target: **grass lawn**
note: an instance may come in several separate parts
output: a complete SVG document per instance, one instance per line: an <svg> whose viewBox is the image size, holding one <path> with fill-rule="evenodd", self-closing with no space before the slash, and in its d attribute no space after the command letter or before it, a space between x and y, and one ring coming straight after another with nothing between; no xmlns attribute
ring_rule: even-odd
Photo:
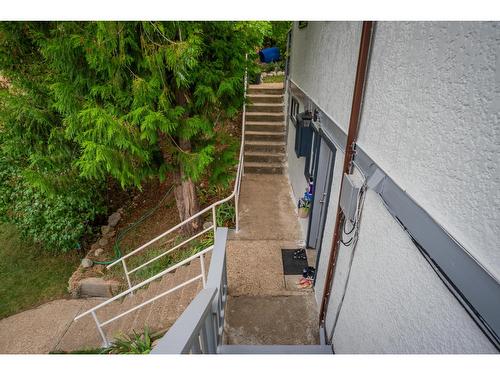
<svg viewBox="0 0 500 375"><path fill-rule="evenodd" d="M284 76L282 75L278 76L267 76L262 79L262 82L265 83L277 83L284 82Z"/></svg>
<svg viewBox="0 0 500 375"><path fill-rule="evenodd" d="M21 239L17 230L11 225L1 223L0 228L0 319L41 304L45 302L67 296L67 281L76 268L80 259L76 253L55 255L41 250L35 245Z"/></svg>

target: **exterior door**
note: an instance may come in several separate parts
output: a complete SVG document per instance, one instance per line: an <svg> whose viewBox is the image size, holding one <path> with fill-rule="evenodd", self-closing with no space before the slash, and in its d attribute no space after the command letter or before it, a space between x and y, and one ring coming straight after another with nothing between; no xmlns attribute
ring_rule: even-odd
<svg viewBox="0 0 500 375"><path fill-rule="evenodd" d="M321 244L326 217L330 190L332 180L335 157L335 147L323 137L320 136L318 161L315 169L314 188L314 192L309 224L307 246L319 250Z"/></svg>

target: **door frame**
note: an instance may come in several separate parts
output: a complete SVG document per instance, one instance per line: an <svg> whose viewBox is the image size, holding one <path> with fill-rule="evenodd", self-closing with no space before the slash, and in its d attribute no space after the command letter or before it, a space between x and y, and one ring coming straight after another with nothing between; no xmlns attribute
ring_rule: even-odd
<svg viewBox="0 0 500 375"><path fill-rule="evenodd" d="M329 181L326 190L325 202L326 204L324 211L324 222L319 232L319 246L315 247L316 252L317 250L315 267L317 271L321 250L324 232L326 225L326 220L328 213L328 209L331 193L333 182L333 176L335 168L335 163L337 148L328 135L321 127L317 131L319 138L318 150L315 156L316 160L316 164L318 160L321 152L321 141L324 141L326 145L330 150L332 154L332 162L330 167L327 173L327 181ZM311 229L311 222L313 214L314 209L314 205L312 205L309 219L307 235L306 242L306 247L309 242ZM315 168L314 175L314 184L317 180L318 168ZM316 193L316 186L315 191Z"/></svg>

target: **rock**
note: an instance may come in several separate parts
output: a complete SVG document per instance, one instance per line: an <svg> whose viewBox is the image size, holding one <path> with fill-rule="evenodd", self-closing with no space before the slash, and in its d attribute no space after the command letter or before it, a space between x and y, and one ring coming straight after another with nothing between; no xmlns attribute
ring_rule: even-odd
<svg viewBox="0 0 500 375"><path fill-rule="evenodd" d="M101 227L101 231L102 235L105 235L113 229L108 225Z"/></svg>
<svg viewBox="0 0 500 375"><path fill-rule="evenodd" d="M116 232L117 231L112 230L112 231L107 232L103 237L107 239L109 239L115 236Z"/></svg>
<svg viewBox="0 0 500 375"><path fill-rule="evenodd" d="M104 275L105 270L105 266L100 264L96 264L98 265L94 265L92 269L94 272Z"/></svg>
<svg viewBox="0 0 500 375"><path fill-rule="evenodd" d="M207 221L203 223L203 229L206 229L212 226L214 224L210 221Z"/></svg>
<svg viewBox="0 0 500 375"><path fill-rule="evenodd" d="M94 255L96 256L100 256L104 251L104 249L100 248L99 248L95 250Z"/></svg>
<svg viewBox="0 0 500 375"><path fill-rule="evenodd" d="M114 227L117 225L121 218L121 214L118 212L116 212L109 216L108 220L108 224L110 227Z"/></svg>
<svg viewBox="0 0 500 375"><path fill-rule="evenodd" d="M88 268L92 267L93 263L93 261L87 258L83 258L81 262L81 266L84 268Z"/></svg>
<svg viewBox="0 0 500 375"><path fill-rule="evenodd" d="M107 238L103 238L99 239L98 243L100 247L105 247L108 243L109 242Z"/></svg>
<svg viewBox="0 0 500 375"><path fill-rule="evenodd" d="M80 296L80 286L78 281L80 274L80 269L77 269L72 275L68 281L68 291L70 294L72 298L79 298Z"/></svg>
<svg viewBox="0 0 500 375"><path fill-rule="evenodd" d="M88 297L105 297L107 298L112 297L114 293L118 292L120 285L119 281L111 280L104 280L103 278L93 277L81 279L79 283L80 287L80 295Z"/></svg>

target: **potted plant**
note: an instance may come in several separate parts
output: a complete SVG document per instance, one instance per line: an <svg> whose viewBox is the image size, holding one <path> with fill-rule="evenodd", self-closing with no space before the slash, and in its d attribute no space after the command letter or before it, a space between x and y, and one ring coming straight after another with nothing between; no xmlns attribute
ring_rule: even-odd
<svg viewBox="0 0 500 375"><path fill-rule="evenodd" d="M309 216L310 206L311 201L308 199L304 198L300 198L298 204L298 216L301 218L306 218Z"/></svg>

